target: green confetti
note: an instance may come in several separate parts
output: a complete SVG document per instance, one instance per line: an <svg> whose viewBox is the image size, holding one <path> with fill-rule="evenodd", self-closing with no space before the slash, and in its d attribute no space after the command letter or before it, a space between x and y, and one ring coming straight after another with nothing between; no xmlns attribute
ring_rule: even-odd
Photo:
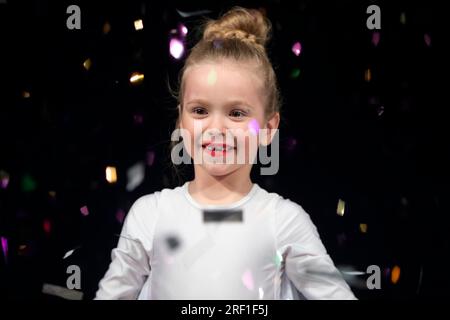
<svg viewBox="0 0 450 320"><path fill-rule="evenodd" d="M293 71L292 69L291 75L290 75L292 79L295 79L299 77L300 73L300 69L296 68Z"/></svg>
<svg viewBox="0 0 450 320"><path fill-rule="evenodd" d="M23 176L22 183L22 190L25 192L31 192L35 190L37 186L37 182L29 175L27 174Z"/></svg>

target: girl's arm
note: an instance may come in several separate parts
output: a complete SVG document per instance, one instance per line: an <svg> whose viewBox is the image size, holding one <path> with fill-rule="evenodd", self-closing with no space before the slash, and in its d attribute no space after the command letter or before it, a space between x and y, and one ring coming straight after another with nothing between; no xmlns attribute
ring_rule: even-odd
<svg viewBox="0 0 450 320"><path fill-rule="evenodd" d="M356 299L353 293L339 271L335 266L322 243L316 228L309 216L298 204L288 200L284 200L283 208L279 212L277 219L278 248L283 257L284 261L285 271L288 277L299 291L308 299L325 299L332 300Z"/></svg>
<svg viewBox="0 0 450 320"><path fill-rule="evenodd" d="M151 241L147 240L152 238L148 231L148 225L144 224L142 218L144 213L148 213L148 207L146 206L145 199L139 199L132 207L126 218L117 247L112 250L112 261L105 275L99 284L95 299L100 300L137 299L146 279L150 274L151 269L149 255L151 251Z"/></svg>

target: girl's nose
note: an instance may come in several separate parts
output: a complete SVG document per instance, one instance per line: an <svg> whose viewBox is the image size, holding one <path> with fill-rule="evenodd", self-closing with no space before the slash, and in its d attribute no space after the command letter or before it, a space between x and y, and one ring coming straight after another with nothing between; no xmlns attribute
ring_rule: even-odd
<svg viewBox="0 0 450 320"><path fill-rule="evenodd" d="M217 117L214 117L207 129L208 133L211 135L225 135L227 130L227 127L225 123L225 119L224 118L220 116L215 116Z"/></svg>

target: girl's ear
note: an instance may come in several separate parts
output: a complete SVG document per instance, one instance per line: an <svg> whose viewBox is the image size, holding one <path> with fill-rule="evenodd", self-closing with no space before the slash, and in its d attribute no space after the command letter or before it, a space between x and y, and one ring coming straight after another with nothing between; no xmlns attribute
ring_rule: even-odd
<svg viewBox="0 0 450 320"><path fill-rule="evenodd" d="M265 146L269 145L272 141L278 129L279 124L280 120L280 116L279 112L275 112L268 121L266 127L261 136L261 143L264 147Z"/></svg>

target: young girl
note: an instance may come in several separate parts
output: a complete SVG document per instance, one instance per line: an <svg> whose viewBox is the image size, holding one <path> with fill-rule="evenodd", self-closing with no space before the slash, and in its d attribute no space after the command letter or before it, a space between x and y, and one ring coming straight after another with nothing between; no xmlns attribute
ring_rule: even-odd
<svg viewBox="0 0 450 320"><path fill-rule="evenodd" d="M297 204L274 193L269 193L250 180L250 173L257 146L270 144L279 125L279 95L274 71L264 48L271 24L258 12L235 7L219 19L207 23L202 38L192 50L182 71L179 99L177 128L182 130L184 148L194 161L195 178L176 189L166 189L142 197L135 202L127 215L117 247L112 251L112 261L106 274L100 283L95 299L351 299L355 297L328 255L308 214ZM252 146L249 139L252 135L257 137L258 145ZM245 161L237 161L243 149Z"/></svg>

